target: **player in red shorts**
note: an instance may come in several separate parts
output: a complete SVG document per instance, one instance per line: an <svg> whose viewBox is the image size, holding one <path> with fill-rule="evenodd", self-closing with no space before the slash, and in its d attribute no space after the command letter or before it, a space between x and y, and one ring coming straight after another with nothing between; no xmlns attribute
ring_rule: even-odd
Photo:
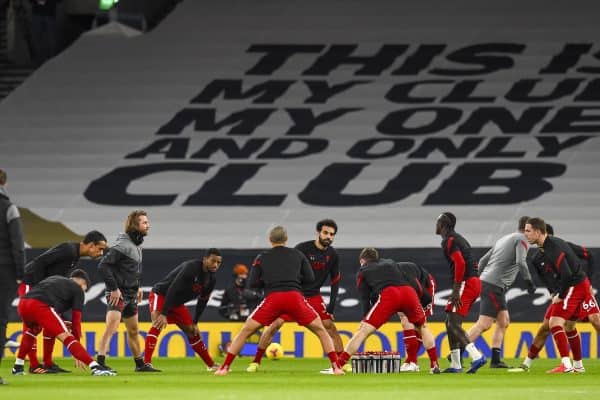
<svg viewBox="0 0 600 400"><path fill-rule="evenodd" d="M448 339L451 351L451 365L442 372L449 373L462 373L462 367L460 357L462 348L466 349L472 359L472 364L466 373L474 373L486 363L486 358L469 340L466 332L462 327L462 322L469 312L472 305L478 298L481 290L481 285L478 275L478 267L471 251L471 246L463 236L455 232L456 217L452 213L444 212L438 218L436 224L436 234L442 236L442 250L450 266L452 274L452 292L445 309L447 314L446 325Z"/></svg>
<svg viewBox="0 0 600 400"><path fill-rule="evenodd" d="M18 289L19 298L23 296L35 285L50 276L58 275L67 277L75 268L81 257L89 257L93 259L101 257L107 245L107 241L104 235L97 231L89 231L81 242L67 242L56 245L35 258L25 266L24 278ZM55 342L55 338L44 332L43 337L43 355L44 365L41 366L37 358L35 342L28 356L30 360L29 372L33 374L60 373L70 372L60 367L54 363L52 357ZM23 335L31 334L24 325Z"/></svg>
<svg viewBox="0 0 600 400"><path fill-rule="evenodd" d="M78 269L72 272L70 278L56 275L43 280L20 299L18 307L18 312L24 323L28 326L30 334L23 336L23 340L13 368L13 375L17 369L23 374L24 359L32 347L37 335L43 330L60 340L76 359L76 366L81 368L90 367L93 376L113 376L117 374L100 365L91 357L80 343L81 331L81 318L85 295L84 293L89 286L90 281L86 271ZM70 330L59 314L72 309L72 322Z"/></svg>
<svg viewBox="0 0 600 400"><path fill-rule="evenodd" d="M161 372L152 366L152 356L155 349L160 332L170 323L174 323L185 333L192 348L204 361L209 370L214 370L216 366L200 336L197 323L206 306L216 282L216 273L222 262L221 252L215 248L209 248L200 261L196 259L185 261L174 269L164 278L154 285L149 297L149 305L153 324L145 339L144 362L146 367L140 370L146 372ZM196 311L193 319L184 303L197 298Z"/></svg>
<svg viewBox="0 0 600 400"><path fill-rule="evenodd" d="M323 219L316 224L317 239L299 243L295 248L302 252L309 261L315 276L315 280L302 284L303 294L311 307L316 311L333 342L335 350L339 355L343 350L343 343L335 325L333 315L339 290L339 283L341 278L338 253L331 245L339 227L333 219ZM284 323L294 321L289 316L285 315L276 319L261 335L253 362L246 368L247 372L256 372L267 347L271 342L274 336ZM331 290L329 303L327 307L319 291L328 278L331 282ZM347 365L345 372L351 371L351 366Z"/></svg>
<svg viewBox="0 0 600 400"><path fill-rule="evenodd" d="M549 324L552 335L561 357L561 365L548 372L557 373L566 373L575 372L569 356L569 344L565 329L566 322L571 319L588 319L599 333L600 331L600 310L594 297L589 279L581 266L581 262L567 242L555 236L548 235L545 222L540 218L530 218L527 222L525 229L525 235L531 244L536 244L543 252L544 267L554 274L558 283L558 290L552 298L552 304L550 308Z"/></svg>
<svg viewBox="0 0 600 400"><path fill-rule="evenodd" d="M338 360L338 367L343 366L359 348L364 341L395 314L402 312L419 333L426 320L424 311L416 291L411 285L410 280L396 261L389 259L380 259L378 251L373 248L364 248L359 255L360 268L357 277L357 284L364 317L357 332L352 336ZM373 305L371 305L373 297L377 299Z"/></svg>
<svg viewBox="0 0 600 400"><path fill-rule="evenodd" d="M418 372L419 368L417 361L417 353L421 342L422 342L428 354L430 361L430 373L435 374L440 373L434 335L425 324L422 325L420 333L416 330L414 326L403 313L399 313L400 320L403 328L403 339L407 356L404 362L400 368L400 372ZM426 317L433 316L433 311L436 282L433 276L424 268L412 262L399 262L398 265L410 284L417 293Z"/></svg>
<svg viewBox="0 0 600 400"><path fill-rule="evenodd" d="M340 375L344 373L337 365L337 355L334 349L332 341L317 313L308 304L302 293L302 284L313 281L315 277L308 260L300 251L285 246L288 238L286 230L279 225L269 231L269 238L272 248L259 254L253 264L250 277L250 287L264 287L266 296L247 319L238 335L234 338L222 366L216 371L214 375L225 375L229 373L231 363L241 350L247 338L263 326L268 326L283 314L287 314L300 324L311 330L319 339L324 350L331 362L334 374Z"/></svg>

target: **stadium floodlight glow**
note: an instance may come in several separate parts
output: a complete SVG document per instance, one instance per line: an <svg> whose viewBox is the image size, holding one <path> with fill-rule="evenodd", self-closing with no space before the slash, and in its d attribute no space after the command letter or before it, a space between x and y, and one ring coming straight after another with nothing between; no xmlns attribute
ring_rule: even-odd
<svg viewBox="0 0 600 400"><path fill-rule="evenodd" d="M99 9L104 11L108 11L109 10L118 3L119 0L99 0Z"/></svg>

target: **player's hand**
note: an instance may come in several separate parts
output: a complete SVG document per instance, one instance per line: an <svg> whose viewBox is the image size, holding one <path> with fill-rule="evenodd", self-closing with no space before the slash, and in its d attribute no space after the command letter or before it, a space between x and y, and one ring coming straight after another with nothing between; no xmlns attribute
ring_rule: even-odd
<svg viewBox="0 0 600 400"><path fill-rule="evenodd" d="M560 298L558 294L557 294L553 296L552 300L552 304L556 304L561 302L563 299Z"/></svg>
<svg viewBox="0 0 600 400"><path fill-rule="evenodd" d="M117 306L122 298L122 295L120 289L116 289L115 291L110 292L109 296L108 297L108 303L113 306Z"/></svg>
<svg viewBox="0 0 600 400"><path fill-rule="evenodd" d="M534 283L530 280L526 280L525 283L526 283L527 291L530 296L532 296L534 295L536 291L536 287Z"/></svg>
<svg viewBox="0 0 600 400"><path fill-rule="evenodd" d="M162 314L159 314L155 320L153 324L157 329L161 330L165 328L168 324L167 319L167 317Z"/></svg>
<svg viewBox="0 0 600 400"><path fill-rule="evenodd" d="M141 288L139 290L138 288L137 297L137 302L138 304L142 301L143 297L143 292Z"/></svg>
<svg viewBox="0 0 600 400"><path fill-rule="evenodd" d="M72 322L67 320L65 320L63 321L65 325L68 329L71 334L72 332Z"/></svg>
<svg viewBox="0 0 600 400"><path fill-rule="evenodd" d="M76 359L75 358L74 363L75 368L80 369L84 371L87 370L87 365L81 361Z"/></svg>
<svg viewBox="0 0 600 400"><path fill-rule="evenodd" d="M457 309L461 307L462 307L462 302L460 296L460 289L461 283L455 283L457 282L453 283L453 287L452 292L449 299L450 303Z"/></svg>

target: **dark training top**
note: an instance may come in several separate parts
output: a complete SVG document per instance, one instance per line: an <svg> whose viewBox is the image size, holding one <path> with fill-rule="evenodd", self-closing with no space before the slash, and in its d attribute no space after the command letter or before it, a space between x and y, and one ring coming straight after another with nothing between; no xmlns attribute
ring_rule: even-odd
<svg viewBox="0 0 600 400"><path fill-rule="evenodd" d="M550 273L554 273L559 286L557 292L560 298L564 299L570 287L576 285L585 279L586 275L580 264L581 262L577 257L569 245L563 240L555 236L548 236L540 249L543 254L544 268Z"/></svg>
<svg viewBox="0 0 600 400"><path fill-rule="evenodd" d="M363 310L363 315L367 314L371 306L371 299L379 295L383 289L389 286L411 286L407 277L402 271L396 262L390 259L381 259L375 262L370 262L360 267L357 277L357 287Z"/></svg>
<svg viewBox="0 0 600 400"><path fill-rule="evenodd" d="M74 311L81 311L84 305L85 295L81 287L71 279L66 277L56 275L47 278L40 282L29 291L23 298L34 299L38 300L50 306L59 314L71 309Z"/></svg>
<svg viewBox="0 0 600 400"><path fill-rule="evenodd" d="M477 263L472 254L471 247L470 245L464 237L452 230L442 241L441 246L445 256L448 262L453 276L452 278L452 282L459 283L468 279L469 278L479 276L478 267Z"/></svg>
<svg viewBox="0 0 600 400"><path fill-rule="evenodd" d="M253 288L265 288L265 296L271 292L292 291L297 291L302 292L302 285L315 281L315 276L308 260L299 250L282 246L276 246L259 254L254 261L250 273L249 286Z"/></svg>
<svg viewBox="0 0 600 400"><path fill-rule="evenodd" d="M80 258L79 249L79 243L75 242L66 242L57 245L49 249L31 261L25 266L24 283L31 285L36 285L43 280L48 277L56 275L68 277L71 271L74 270Z"/></svg>
<svg viewBox="0 0 600 400"><path fill-rule="evenodd" d="M339 258L336 250L330 246L323 250L319 249L316 245L314 240L303 242L298 244L295 248L304 254L308 260L312 268L315 277L314 281L308 282L302 285L303 294L306 298L320 294L320 290L329 276L331 283L331 291L329 303L326 311L332 314L334 310L339 290L339 285L341 277L340 271Z"/></svg>
<svg viewBox="0 0 600 400"><path fill-rule="evenodd" d="M214 272L204 271L201 259L194 259L183 262L171 271L160 281L155 284L152 289L154 292L165 296L164 306L161 313L166 316L171 308L182 305L191 300L197 299L194 322L197 322L208 302L216 283L216 275Z"/></svg>
<svg viewBox="0 0 600 400"><path fill-rule="evenodd" d="M397 264L401 271L407 279L410 285L416 292L419 298L421 305L424 307L428 306L433 300L428 290L431 286L430 273L425 269L412 262L398 262Z"/></svg>
<svg viewBox="0 0 600 400"><path fill-rule="evenodd" d="M142 251L141 247L135 245L128 234L120 234L115 245L109 249L99 263L98 267L101 273L106 286L106 290L110 292L120 289L124 296L135 296L140 286L142 267Z"/></svg>

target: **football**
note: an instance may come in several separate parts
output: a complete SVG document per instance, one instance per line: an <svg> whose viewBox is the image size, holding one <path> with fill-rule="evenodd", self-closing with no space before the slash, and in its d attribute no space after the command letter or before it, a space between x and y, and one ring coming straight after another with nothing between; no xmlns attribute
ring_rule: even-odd
<svg viewBox="0 0 600 400"><path fill-rule="evenodd" d="M266 355L268 359L273 360L277 360L283 357L284 353L283 347L278 343L272 343L267 347L266 351Z"/></svg>

